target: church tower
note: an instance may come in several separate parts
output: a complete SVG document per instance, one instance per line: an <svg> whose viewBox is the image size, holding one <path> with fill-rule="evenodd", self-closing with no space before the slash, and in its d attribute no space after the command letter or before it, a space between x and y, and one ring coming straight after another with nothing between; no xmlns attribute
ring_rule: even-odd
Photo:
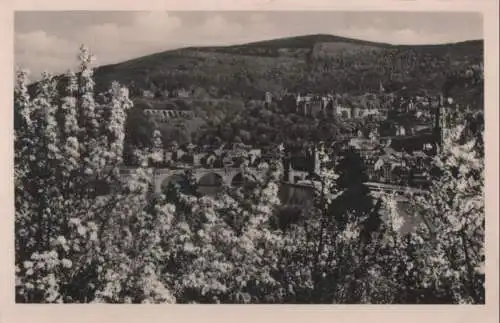
<svg viewBox="0 0 500 323"><path fill-rule="evenodd" d="M448 104L451 103L451 99L445 100L441 94L439 99L439 103L437 107L435 107L434 116L434 133L436 144L437 153L442 146L447 131L449 127L448 120L448 113L449 111Z"/></svg>
<svg viewBox="0 0 500 323"><path fill-rule="evenodd" d="M318 145L311 146L313 147L308 148L306 155L309 165L309 171L314 174L318 174L320 170L320 152L317 146Z"/></svg>
<svg viewBox="0 0 500 323"><path fill-rule="evenodd" d="M265 103L265 107L268 108L269 108L272 102L272 94L270 92L266 92L265 95L264 99Z"/></svg>

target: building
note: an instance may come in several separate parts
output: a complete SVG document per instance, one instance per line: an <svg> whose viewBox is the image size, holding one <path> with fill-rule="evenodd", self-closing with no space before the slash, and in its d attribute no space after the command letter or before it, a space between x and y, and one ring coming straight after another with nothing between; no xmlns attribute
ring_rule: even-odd
<svg viewBox="0 0 500 323"><path fill-rule="evenodd" d="M318 116L327 114L329 110L333 110L333 100L331 97L327 96L310 95L302 96L299 93L296 98L296 108L295 112L302 115L307 116Z"/></svg>
<svg viewBox="0 0 500 323"><path fill-rule="evenodd" d="M183 88L182 88L175 90L171 93L173 97L182 98L187 98L191 97L191 91L187 90Z"/></svg>
<svg viewBox="0 0 500 323"><path fill-rule="evenodd" d="M447 132L451 126L453 121L453 109L452 105L454 100L451 98L444 99L444 97L440 95L439 105L434 108L433 118L435 142L437 150L441 146L447 134Z"/></svg>
<svg viewBox="0 0 500 323"><path fill-rule="evenodd" d="M311 175L316 174L320 171L320 166L319 151L317 147L307 147L303 153L293 154L293 155L288 151L283 159L284 173L284 181L288 183L298 183L305 180L308 180Z"/></svg>
<svg viewBox="0 0 500 323"><path fill-rule="evenodd" d="M351 108L342 106L340 105L336 105L335 108L335 114L342 117L347 119L351 119L353 114Z"/></svg>
<svg viewBox="0 0 500 323"><path fill-rule="evenodd" d="M142 97L147 98L154 98L155 96L153 92L149 90L142 90Z"/></svg>
<svg viewBox="0 0 500 323"><path fill-rule="evenodd" d="M372 115L380 115L382 112L377 108L371 107L364 109L356 107L345 106L338 103L333 95L312 95L310 94L303 96L299 94L296 97L296 101L295 112L307 116L341 116L346 119L357 118L363 118Z"/></svg>
<svg viewBox="0 0 500 323"><path fill-rule="evenodd" d="M264 98L265 107L268 108L271 104L273 100L272 94L270 92L266 92Z"/></svg>

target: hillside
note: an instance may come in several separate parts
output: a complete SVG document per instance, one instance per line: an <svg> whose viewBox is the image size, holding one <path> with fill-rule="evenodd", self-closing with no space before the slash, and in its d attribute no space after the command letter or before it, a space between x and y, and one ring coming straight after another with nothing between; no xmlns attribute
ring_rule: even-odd
<svg viewBox="0 0 500 323"><path fill-rule="evenodd" d="M387 91L396 92L402 90L415 94L435 94L441 91L448 77L453 74L461 73L469 66L483 63L483 44L482 40L451 44L403 46L369 42L328 35L310 35L265 41L241 45L221 47L192 47L158 53L117 64L104 66L97 69L96 76L98 87L115 79L132 87L134 95L147 88L161 97L163 91L184 88L194 90L201 89L214 97L228 96L260 99L266 90L277 94L284 90L293 91L335 92L339 93L358 94L369 92L378 92L381 83Z"/></svg>
<svg viewBox="0 0 500 323"><path fill-rule="evenodd" d="M140 113L132 113L127 128L127 140L131 145L147 146L153 129L159 129L165 142L212 144L222 141L242 141L246 143L259 144L282 141L304 141L330 138L338 132L346 132L352 125L334 125L332 120L320 122L297 116L284 117L282 112L272 109L267 113L260 112L258 100L262 99L267 90L278 96L285 91L294 92L331 92L341 95L351 102L357 102L356 97L361 97L368 93L379 93L381 84L386 92L402 95L435 95L445 92L463 103L467 103L477 108L482 108L482 86L462 77L475 65L481 65L483 60L483 41L471 41L453 44L406 46L376 43L328 35L307 35L225 47L193 47L163 52L112 65L100 67L96 71L97 86L102 88L114 80L129 86L137 108L149 106L195 111L195 120L181 120L171 123L148 123L140 118ZM190 97L182 99L169 98L169 93L179 89L190 90ZM144 89L153 93L155 98L140 98Z"/></svg>
<svg viewBox="0 0 500 323"><path fill-rule="evenodd" d="M297 115L284 118L282 108L263 113L258 108L266 90L278 96L286 91L293 92L333 93L356 105L365 100L368 93L379 94L382 85L385 94L372 96L375 101L383 101L388 92L400 95L452 95L458 103L467 104L476 109L482 109L482 83L483 41L479 40L459 43L436 45L395 45L371 42L328 35L308 35L223 47L192 47L163 52L95 69L97 90L102 90L115 80L129 87L137 109L131 110L127 132L127 141L136 146L149 145L153 129L160 129L165 142L176 141L180 143L197 142L210 144L222 140L231 141L237 139L245 142L262 143L284 140L313 140L334 136L339 131L347 131L351 125L338 125L333 128L331 120L320 123ZM167 123L149 122L141 117L141 110L148 107L178 110L192 110L197 117L193 120L175 120ZM182 89L188 90L189 98L171 98L171 92ZM154 98L142 97L144 89L150 91Z"/></svg>

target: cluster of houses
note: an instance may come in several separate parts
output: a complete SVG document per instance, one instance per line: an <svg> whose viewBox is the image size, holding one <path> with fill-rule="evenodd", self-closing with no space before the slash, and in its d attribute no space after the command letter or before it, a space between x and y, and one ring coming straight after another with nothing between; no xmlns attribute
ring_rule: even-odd
<svg viewBox="0 0 500 323"><path fill-rule="evenodd" d="M428 170L425 163L434 152L434 139L431 135L426 137L416 136L409 138L390 138L386 137L368 138L360 136L334 142L328 145L323 145L322 149L329 155L334 165L339 156L348 151L356 152L362 160L368 177L367 181L400 185L419 186L425 186L427 182L424 174ZM319 147L306 148L304 153L291 156L285 154L284 162L284 181L291 184L306 184L311 182L311 174L317 174L320 167L320 162L318 154ZM415 164L410 164L409 160L411 160ZM411 154L413 158L408 158ZM415 159L415 155L420 157Z"/></svg>
<svg viewBox="0 0 500 323"><path fill-rule="evenodd" d="M449 128L456 106L451 98L446 100L441 99L440 103L431 110L433 122L424 124L415 123L408 125L399 125L395 123L391 129L382 131L378 130L372 132L367 136L362 133L355 137L343 142L342 150L350 149L358 152L364 162L369 180L388 183L415 186L424 186L428 184L424 174L429 171L426 161L437 152L442 142L445 131ZM411 153L412 159L408 158ZM410 166L409 160L413 161ZM410 104L410 109L414 108Z"/></svg>
<svg viewBox="0 0 500 323"><path fill-rule="evenodd" d="M341 104L336 96L331 94L324 95L310 94L303 95L299 93L295 94L286 93L278 99L282 101L293 98L294 104L294 113L300 114L306 116L341 116L346 119L363 118L370 116L380 116L384 118L388 118L390 113L403 113L413 115L418 119L427 120L433 117L434 110L443 106L459 108L452 98L444 98L442 95L438 96L405 96L397 97L393 94L384 96L385 104L367 104L363 107L356 106L356 104ZM264 96L264 105L269 106L275 100L270 92L266 92Z"/></svg>
<svg viewBox="0 0 500 323"><path fill-rule="evenodd" d="M223 145L219 147L201 147L189 144L178 147L173 147L169 149L163 149L159 148L149 151L150 164L158 168L185 169L201 168L206 169L239 168L243 167L256 168L270 159L278 157L282 158L284 173L283 182L288 184L309 186L312 179L311 175L318 174L320 166L319 150L318 146L305 147L300 153L292 153L288 150L283 148L264 150L242 145ZM423 166L419 168L423 163L415 165L409 165L405 158L410 153L420 153L423 161L432 154L432 142L423 140L424 145L418 147L412 152L405 149L408 145L397 144L397 140L393 140L385 138L370 139L361 137L357 137L335 142L330 145L322 145L322 149L334 160L344 152L349 150L357 152L363 160L369 181L403 185L419 185L425 183L423 174L427 169ZM138 157L142 152L137 152Z"/></svg>
<svg viewBox="0 0 500 323"><path fill-rule="evenodd" d="M427 184L425 173L429 170L424 166L432 154L432 143L428 142L422 149L409 152L403 147L394 146L391 141L381 141L374 145L364 145L359 143L350 143L349 148L358 151L364 163L367 177L369 181L409 186L423 186Z"/></svg>
<svg viewBox="0 0 500 323"><path fill-rule="evenodd" d="M450 98L444 99L443 97L431 98L415 96L410 98L402 98L394 101L394 111L409 115L421 113L428 113L430 122L400 124L394 120L384 123L390 127L381 126L367 133L359 129L357 136L336 140L341 143L342 149L355 149L365 161L370 179L393 182L401 179L394 179L392 175L395 169L405 169L405 165L395 165L402 162L405 153L421 152L425 156L435 151L436 136L444 129L443 124L450 109L454 107L454 101ZM256 167L266 159L271 157L270 153L241 144L230 145L226 144L219 147L197 146L190 144L180 147L174 147L170 149L156 149L152 155L152 163L158 167L215 168L238 167L245 165L252 167ZM307 115L324 114L342 115L347 118L361 118L371 115L378 115L383 114L387 117L386 111L375 108L361 108L340 106L333 95L308 95L302 96L299 94L295 96L295 112ZM298 183L304 180L318 168L318 158L316 150L307 148L305 153L284 159L285 173L285 181L292 183ZM152 109L144 109L144 114L157 118L193 117L191 111ZM270 92L266 92L264 102L267 106L272 103L273 97Z"/></svg>
<svg viewBox="0 0 500 323"><path fill-rule="evenodd" d="M160 168L204 168L208 169L215 168L241 167L244 164L249 167L257 167L265 158L261 149L257 149L241 144L224 144L219 147L207 146L198 146L190 144L179 146L174 146L167 149L161 148L153 148L148 151L150 165ZM141 156L145 155L143 150L136 150L133 154L137 157L131 162L138 164Z"/></svg>

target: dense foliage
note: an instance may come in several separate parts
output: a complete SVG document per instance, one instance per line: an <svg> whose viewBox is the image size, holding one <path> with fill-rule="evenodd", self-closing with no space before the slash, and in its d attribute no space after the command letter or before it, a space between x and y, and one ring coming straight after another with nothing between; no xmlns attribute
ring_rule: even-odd
<svg viewBox="0 0 500 323"><path fill-rule="evenodd" d="M301 147L305 144L321 141L330 142L337 140L339 136L354 136L360 131L366 138L375 128L380 135L385 136L394 132L395 125L399 125L409 129L415 124L431 126L433 122L428 107L422 107L425 102L433 106L439 102L439 95L425 96L430 87L425 87L426 91L420 92L407 89L401 94L377 91L354 95L346 93L333 95L334 104L350 108L369 109L378 109L382 115L372 115L361 118L350 118L317 111L312 115L305 115L297 109L294 93L283 93L270 104L266 105L262 100L248 100L236 97L229 99L198 98L178 99L135 99L139 104L131 110L127 128L127 145L137 146L137 140L141 144L150 142L152 129L159 129L162 133L164 143L169 144L174 141L180 144L191 143L199 145L219 145L223 143L241 142L254 146L263 146L283 143L287 146L296 146ZM483 78L481 65L471 65L447 74L443 81L443 90L446 95L452 96L459 110L468 109L474 113L482 111L483 103ZM187 109L193 111L196 117L190 120L184 119L171 120L167 123L151 121L140 114L144 107L163 109L171 106L175 109ZM417 102L412 102L417 108L427 112L418 114L405 110L411 100L415 101L415 93L422 95Z"/></svg>
<svg viewBox="0 0 500 323"><path fill-rule="evenodd" d="M378 200L366 189L364 172L355 153L345 154L336 166L324 151L320 152L321 163L314 182L314 201L307 215L290 220L281 210L278 195L279 179L283 170L279 160L260 165L264 170L256 173L246 168L244 185L238 189L226 188L215 197L199 196L190 181L169 187L160 197L150 194L151 174L145 155L141 166L127 176L119 176L124 148L126 116L131 107L127 89L116 83L99 95L95 92L89 51L82 47L79 74L67 74L65 86L58 85L52 76L45 74L34 97L28 94L26 73L19 70L15 92L15 181L16 297L18 302L203 303L447 303L484 303L484 274L480 273L484 262L484 172L483 157L474 140L463 140L454 131L449 134L441 152L434 162L440 173L426 196L413 198L415 212L409 215L423 220L414 232L404 234L399 230L403 220L391 194ZM154 130L152 135L157 143L162 134Z"/></svg>
<svg viewBox="0 0 500 323"><path fill-rule="evenodd" d="M169 93L181 88L195 92L203 92L212 97L220 98L226 95L233 97L261 99L267 90L277 96L284 90L291 92L313 92L318 93L334 91L351 95L358 95L379 90L381 83L388 92L403 92L409 95L438 95L449 76L463 74L473 66L482 64L483 41L474 41L459 43L427 46L423 45L401 46L365 42L325 35L311 35L300 37L295 37L239 46L188 48L159 53L122 63L99 68L96 73L97 83L105 88L106 84L117 79L133 86L132 92L148 89L159 97L165 97L166 90Z"/></svg>
<svg viewBox="0 0 500 323"><path fill-rule="evenodd" d="M321 141L332 143L340 136L350 136L357 135L358 130L362 130L364 135L377 128L382 117L376 116L371 116L360 119L349 119L337 116L329 115L305 116L295 112L295 101L292 103L285 101L271 104L264 108L264 102L257 100L248 101L243 107L237 107L233 103L232 108L225 109L220 101L213 105L205 104L201 109L198 104L192 104L197 117L192 120L180 119L171 121L167 123L158 122L144 116L141 109L135 107L130 110L126 128L126 146L145 147L151 143L152 131L157 128L162 134L163 142L167 146L174 142L180 145L190 143L200 146L219 146L223 143L243 143L257 148L281 144L291 147L299 147Z"/></svg>

